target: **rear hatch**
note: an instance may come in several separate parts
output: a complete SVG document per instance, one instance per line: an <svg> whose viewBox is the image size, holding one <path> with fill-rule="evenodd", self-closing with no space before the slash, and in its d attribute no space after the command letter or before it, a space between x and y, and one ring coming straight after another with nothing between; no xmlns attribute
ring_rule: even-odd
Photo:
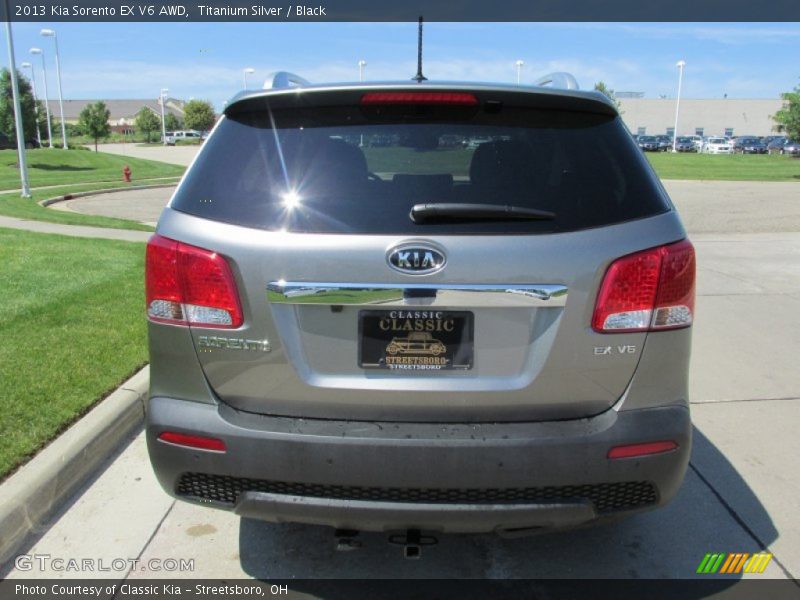
<svg viewBox="0 0 800 600"><path fill-rule="evenodd" d="M243 324L235 329L191 327L197 355L211 387L222 401L242 410L275 415L362 420L487 421L575 418L600 413L619 399L634 373L647 334L640 332L602 334L591 328L595 303L604 273L614 258L683 238L684 232L662 189L611 106L589 95L484 88L468 89L427 87L317 89L266 94L233 103L196 160L159 223L159 235L219 253L229 265L241 305Z"/></svg>

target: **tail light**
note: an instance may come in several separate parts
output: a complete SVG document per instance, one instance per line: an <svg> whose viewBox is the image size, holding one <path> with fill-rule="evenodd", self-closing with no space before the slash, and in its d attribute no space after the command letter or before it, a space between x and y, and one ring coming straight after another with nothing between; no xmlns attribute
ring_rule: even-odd
<svg viewBox="0 0 800 600"><path fill-rule="evenodd" d="M695 293L695 250L687 239L677 243L650 249L620 258L611 264L604 277L596 303L592 324L593 330L603 333L664 330L691 326L693 320Z"/></svg>
<svg viewBox="0 0 800 600"><path fill-rule="evenodd" d="M234 280L226 260L217 253L155 235L148 242L146 256L146 298L148 318L153 321L183 325L193 325L212 328L238 328L244 321Z"/></svg>

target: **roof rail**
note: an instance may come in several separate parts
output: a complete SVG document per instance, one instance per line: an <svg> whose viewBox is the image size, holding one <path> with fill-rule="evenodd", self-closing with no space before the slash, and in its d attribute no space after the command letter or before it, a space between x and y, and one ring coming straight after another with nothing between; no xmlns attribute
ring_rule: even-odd
<svg viewBox="0 0 800 600"><path fill-rule="evenodd" d="M572 74L565 72L554 72L541 77L532 83L536 86L548 86L570 90L578 90L579 88L578 82Z"/></svg>
<svg viewBox="0 0 800 600"><path fill-rule="evenodd" d="M293 73L282 71L277 71L268 75L263 85L263 89L283 89L299 87L310 85L310 82L299 76Z"/></svg>

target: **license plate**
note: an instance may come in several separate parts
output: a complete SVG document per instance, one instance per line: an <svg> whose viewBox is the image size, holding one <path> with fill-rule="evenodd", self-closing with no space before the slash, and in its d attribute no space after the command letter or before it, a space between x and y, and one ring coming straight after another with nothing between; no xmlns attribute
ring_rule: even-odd
<svg viewBox="0 0 800 600"><path fill-rule="evenodd" d="M471 369L473 365L474 344L473 335L473 313L464 311L416 310L397 309L380 311L370 310L359 311L359 366L363 368L415 371L431 371L461 369Z"/></svg>

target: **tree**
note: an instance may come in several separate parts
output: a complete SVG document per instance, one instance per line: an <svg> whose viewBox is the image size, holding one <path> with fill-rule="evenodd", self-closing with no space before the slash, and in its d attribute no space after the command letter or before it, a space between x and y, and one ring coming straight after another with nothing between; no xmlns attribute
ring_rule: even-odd
<svg viewBox="0 0 800 600"><path fill-rule="evenodd" d="M167 113L165 116L165 127L167 131L173 131L182 129L183 126L181 120L175 115L171 113Z"/></svg>
<svg viewBox="0 0 800 600"><path fill-rule="evenodd" d="M795 140L800 139L800 86L796 86L793 91L781 94L783 102L783 106L773 117L779 131L785 132L790 139Z"/></svg>
<svg viewBox="0 0 800 600"><path fill-rule="evenodd" d="M136 129L145 135L148 143L151 141L151 133L160 129L161 125L160 120L153 111L146 107L143 107L137 114L135 121Z"/></svg>
<svg viewBox="0 0 800 600"><path fill-rule="evenodd" d="M65 123L66 133L68 138L73 137L77 137L85 135L89 135L87 131L86 133L80 123L70 123ZM60 122L56 121L57 127L60 132Z"/></svg>
<svg viewBox="0 0 800 600"><path fill-rule="evenodd" d="M79 125L82 132L89 137L93 138L96 152L97 152L98 139L106 137L112 132L108 121L110 117L110 112L102 101L87 105L81 112L79 116Z"/></svg>
<svg viewBox="0 0 800 600"><path fill-rule="evenodd" d="M187 128L203 132L211 129L216 119L216 116L213 107L210 102L197 100L192 100L187 102L184 108L184 121Z"/></svg>
<svg viewBox="0 0 800 600"><path fill-rule="evenodd" d="M5 67L0 73L0 131L8 137L11 142L16 143L16 134L14 108L10 71ZM36 105L34 101L30 82L23 76L18 73L17 77L21 112L24 136L25 141L36 139Z"/></svg>
<svg viewBox="0 0 800 600"><path fill-rule="evenodd" d="M603 94L607 97L612 101L619 112L622 113L620 110L621 104L616 98L614 94L614 90L608 88L602 80L594 84L594 90L599 92Z"/></svg>

